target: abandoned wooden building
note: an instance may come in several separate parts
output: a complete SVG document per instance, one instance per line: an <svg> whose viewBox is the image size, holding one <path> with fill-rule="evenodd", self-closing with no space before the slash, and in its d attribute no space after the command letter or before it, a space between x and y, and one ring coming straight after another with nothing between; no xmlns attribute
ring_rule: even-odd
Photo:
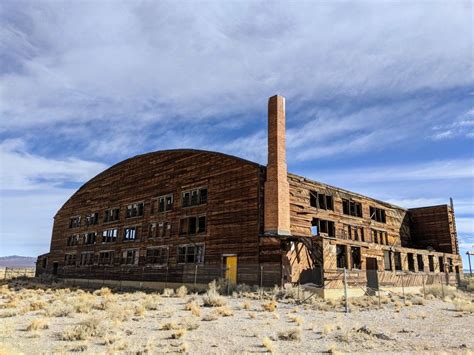
<svg viewBox="0 0 474 355"><path fill-rule="evenodd" d="M111 167L84 184L61 208L55 216L49 253L37 257L37 274L48 274L71 279L95 279L124 282L204 284L216 278L225 277L232 283L261 284L269 286L286 282L313 283L328 293L341 291L343 270L347 270L348 283L355 289L390 287L418 288L427 283L457 283L462 272L462 262L458 248L453 204L407 209L318 182L287 172L285 145L285 99L274 95L268 102L268 162L266 166L221 153L187 149L159 151L133 157ZM411 275L400 279L399 274Z"/></svg>

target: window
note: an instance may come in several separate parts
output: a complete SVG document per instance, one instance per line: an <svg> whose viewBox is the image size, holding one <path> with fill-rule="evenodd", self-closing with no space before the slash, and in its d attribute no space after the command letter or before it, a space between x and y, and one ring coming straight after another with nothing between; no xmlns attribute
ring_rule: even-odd
<svg viewBox="0 0 474 355"><path fill-rule="evenodd" d="M434 264L434 259L433 255L428 255L429 266L429 270L430 272L434 272L435 271Z"/></svg>
<svg viewBox="0 0 474 355"><path fill-rule="evenodd" d="M383 223L386 223L386 217L385 210L383 209L378 208L370 206L370 215L372 220Z"/></svg>
<svg viewBox="0 0 474 355"><path fill-rule="evenodd" d="M177 250L178 258L177 263L203 263L204 255L204 244L197 244L195 245L191 245L179 246Z"/></svg>
<svg viewBox="0 0 474 355"><path fill-rule="evenodd" d="M205 233L206 231L206 216L193 216L189 217L181 218L180 223L180 233L181 235L185 235L187 234L192 235L198 233Z"/></svg>
<svg viewBox="0 0 474 355"><path fill-rule="evenodd" d="M444 261L442 256L440 256L438 257L440 272L445 272Z"/></svg>
<svg viewBox="0 0 474 355"><path fill-rule="evenodd" d="M171 228L171 224L167 222L158 222L156 223L151 223L149 227L148 238L153 238L157 237L162 238L170 235Z"/></svg>
<svg viewBox="0 0 474 355"><path fill-rule="evenodd" d="M89 245L95 244L96 240L96 232L89 232L84 234L84 244Z"/></svg>
<svg viewBox="0 0 474 355"><path fill-rule="evenodd" d="M417 258L418 270L420 272L424 272L424 265L423 256L419 254L417 254Z"/></svg>
<svg viewBox="0 0 474 355"><path fill-rule="evenodd" d="M114 255L114 251L101 251L99 254L99 262L98 260L99 265L109 265L113 264Z"/></svg>
<svg viewBox="0 0 474 355"><path fill-rule="evenodd" d="M346 247L342 245L336 245L336 250L337 264L337 268L345 268L346 266Z"/></svg>
<svg viewBox="0 0 474 355"><path fill-rule="evenodd" d="M87 226L94 225L98 224L99 214L97 213L93 213L86 215L85 220L86 227Z"/></svg>
<svg viewBox="0 0 474 355"><path fill-rule="evenodd" d="M448 258L448 262L449 272L453 272L453 260L452 258Z"/></svg>
<svg viewBox="0 0 474 355"><path fill-rule="evenodd" d="M139 260L139 250L137 249L129 249L122 252L122 264L133 265L137 265Z"/></svg>
<svg viewBox="0 0 474 355"><path fill-rule="evenodd" d="M71 217L70 220L69 224L69 228L73 228L80 227L81 223L81 216L74 216L76 217Z"/></svg>
<svg viewBox="0 0 474 355"><path fill-rule="evenodd" d="M315 231L316 233L312 235L318 235L325 234L330 237L334 238L335 236L335 227L334 222L330 221L313 218L312 222L312 226L311 230L313 234Z"/></svg>
<svg viewBox="0 0 474 355"><path fill-rule="evenodd" d="M388 245L388 243L387 232L374 229L372 229L372 242L378 244L384 245Z"/></svg>
<svg viewBox="0 0 474 355"><path fill-rule="evenodd" d="M394 258L395 270L400 271L402 271L402 266L401 253L399 252L395 252L394 254Z"/></svg>
<svg viewBox="0 0 474 355"><path fill-rule="evenodd" d="M186 207L198 205L207 203L208 195L208 193L207 188L198 188L200 189L195 189L182 192L182 207Z"/></svg>
<svg viewBox="0 0 474 355"><path fill-rule="evenodd" d="M47 258L43 258L42 261L42 267L43 269L46 268L47 264L47 260L49 260Z"/></svg>
<svg viewBox="0 0 474 355"><path fill-rule="evenodd" d="M347 239L357 241L363 241L365 240L364 235L364 229L365 228L356 226L348 225L345 224L343 227L344 229L344 235L345 239Z"/></svg>
<svg viewBox="0 0 474 355"><path fill-rule="evenodd" d="M104 230L102 234L102 242L105 243L115 242L117 239L118 230L116 229L107 229L109 230Z"/></svg>
<svg viewBox="0 0 474 355"><path fill-rule="evenodd" d="M332 210L334 209L333 204L333 196L321 193L319 193L315 191L309 191L310 195L310 203L311 207L314 207L320 209L328 210Z"/></svg>
<svg viewBox="0 0 474 355"><path fill-rule="evenodd" d="M146 259L146 263L148 264L152 264L165 265L168 263L168 247L153 247L147 249Z"/></svg>
<svg viewBox="0 0 474 355"><path fill-rule="evenodd" d="M112 208L114 209L109 209L105 211L104 216L104 222L118 221L119 219L119 215L120 209L118 208Z"/></svg>
<svg viewBox="0 0 474 355"><path fill-rule="evenodd" d="M408 253L407 255L408 267L409 271L415 272L414 254L412 253Z"/></svg>
<svg viewBox="0 0 474 355"><path fill-rule="evenodd" d="M69 236L67 240L67 246L74 246L79 244L80 237L78 236L80 235L71 235L73 236Z"/></svg>
<svg viewBox="0 0 474 355"><path fill-rule="evenodd" d="M138 227L134 226L132 227L128 227L124 228L124 232L123 239L125 241L134 240L138 239Z"/></svg>
<svg viewBox="0 0 474 355"><path fill-rule="evenodd" d="M142 202L138 202L140 203L134 203L127 206L126 211L126 218L131 218L141 216L143 216L144 208L144 203Z"/></svg>
<svg viewBox="0 0 474 355"><path fill-rule="evenodd" d="M361 251L360 247L351 247L351 269L361 269Z"/></svg>
<svg viewBox="0 0 474 355"><path fill-rule="evenodd" d="M70 266L72 265L76 265L76 254L65 254L65 265Z"/></svg>
<svg viewBox="0 0 474 355"><path fill-rule="evenodd" d="M168 211L172 210L173 204L173 194L170 194L166 195L160 196L155 200L153 201L152 208L152 213L158 212L159 213Z"/></svg>
<svg viewBox="0 0 474 355"><path fill-rule="evenodd" d="M392 270L391 251L385 250L383 251L384 257L384 270L391 271L393 271Z"/></svg>
<svg viewBox="0 0 474 355"><path fill-rule="evenodd" d="M362 217L362 204L352 200L344 199L342 200L343 206L343 212L344 214L358 217Z"/></svg>
<svg viewBox="0 0 474 355"><path fill-rule="evenodd" d="M94 254L93 252L85 252L81 253L80 265L83 266L91 265L93 264Z"/></svg>

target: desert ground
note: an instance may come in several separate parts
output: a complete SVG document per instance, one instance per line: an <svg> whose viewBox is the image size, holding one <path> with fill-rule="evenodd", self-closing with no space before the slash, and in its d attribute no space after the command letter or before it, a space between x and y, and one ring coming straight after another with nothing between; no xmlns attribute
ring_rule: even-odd
<svg viewBox="0 0 474 355"><path fill-rule="evenodd" d="M11 280L0 285L0 354L40 354L77 352L96 353L180 353L203 354L252 353L334 353L338 352L385 353L417 353L421 352L470 353L474 350L474 313L473 293L456 290L444 290L434 287L428 289L427 296L409 295L403 299L400 294L381 295L379 308L378 298L369 296L350 299L350 313L344 313L343 301L323 300L313 297L302 303L297 299L301 295L291 286L262 291L240 286L229 296L219 295L219 286L213 282L206 293L193 294L183 287L176 290L166 289L161 292L117 291L106 288L91 290L67 287L61 284L40 284L27 280Z"/></svg>

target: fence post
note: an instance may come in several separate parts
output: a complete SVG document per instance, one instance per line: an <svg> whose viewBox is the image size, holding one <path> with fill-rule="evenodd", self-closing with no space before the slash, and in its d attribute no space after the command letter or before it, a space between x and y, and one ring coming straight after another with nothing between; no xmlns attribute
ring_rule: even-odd
<svg viewBox="0 0 474 355"><path fill-rule="evenodd" d="M227 280L227 296L231 295L230 294L230 267L226 267L225 271L226 269L226 272L224 273L228 275Z"/></svg>
<svg viewBox="0 0 474 355"><path fill-rule="evenodd" d="M444 300L445 295L443 283L443 281L441 277L441 281L440 284L441 282L442 294ZM442 276L441 273L440 276Z"/></svg>
<svg viewBox="0 0 474 355"><path fill-rule="evenodd" d="M169 268L167 265L166 269L165 282L165 287L163 288L167 288L168 276L168 272Z"/></svg>
<svg viewBox="0 0 474 355"><path fill-rule="evenodd" d="M377 290L378 298L379 309L381 309L381 293L380 288Z"/></svg>
<svg viewBox="0 0 474 355"><path fill-rule="evenodd" d="M404 287L404 274L399 275L401 276L401 278L402 292L404 303L405 306L406 304L405 294Z"/></svg>
<svg viewBox="0 0 474 355"><path fill-rule="evenodd" d="M423 293L424 299L426 299L425 283L425 278L423 273L422 275L422 279Z"/></svg>
<svg viewBox="0 0 474 355"><path fill-rule="evenodd" d="M197 272L198 266L199 265L195 264L195 268L194 279L194 287L196 290L197 280Z"/></svg>
<svg viewBox="0 0 474 355"><path fill-rule="evenodd" d="M347 283L347 271L345 267L344 270L344 287L345 305L345 313L348 313L349 311L348 304L348 300Z"/></svg>
<svg viewBox="0 0 474 355"><path fill-rule="evenodd" d="M260 265L260 299L262 299L263 285L263 265Z"/></svg>
<svg viewBox="0 0 474 355"><path fill-rule="evenodd" d="M4 279L6 280L7 279L7 275L8 267L5 267L5 272Z"/></svg>

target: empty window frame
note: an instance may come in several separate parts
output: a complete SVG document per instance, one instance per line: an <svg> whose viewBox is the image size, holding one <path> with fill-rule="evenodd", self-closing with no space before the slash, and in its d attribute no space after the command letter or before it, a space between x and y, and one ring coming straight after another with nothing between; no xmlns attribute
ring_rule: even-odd
<svg viewBox="0 0 474 355"><path fill-rule="evenodd" d="M84 243L86 245L92 245L96 243L96 237L97 233L95 232L87 232L89 233L85 233L83 237Z"/></svg>
<svg viewBox="0 0 474 355"><path fill-rule="evenodd" d="M412 272L416 272L415 267L414 254L412 253L407 253L408 270Z"/></svg>
<svg viewBox="0 0 474 355"><path fill-rule="evenodd" d="M352 200L344 199L342 200L343 208L343 214L348 215L359 217L363 217L362 210L362 203L358 202Z"/></svg>
<svg viewBox="0 0 474 355"><path fill-rule="evenodd" d="M123 239L124 241L128 241L137 240L139 236L138 234L139 228L138 226L132 226L130 227L125 227L124 230Z"/></svg>
<svg viewBox="0 0 474 355"><path fill-rule="evenodd" d="M386 223L386 214L384 209L382 209L370 206L370 216L372 220L383 223Z"/></svg>
<svg viewBox="0 0 474 355"><path fill-rule="evenodd" d="M321 193L314 191L309 191L310 197L310 206L313 207L320 209L329 210L334 210L333 196L327 194Z"/></svg>
<svg viewBox="0 0 474 355"><path fill-rule="evenodd" d="M147 248L146 255L146 263L149 264L162 265L166 265L168 262L168 247L149 247L151 248Z"/></svg>
<svg viewBox="0 0 474 355"><path fill-rule="evenodd" d="M109 209L105 210L104 215L104 222L108 222L117 221L119 220L120 210L119 208L111 208L113 209Z"/></svg>
<svg viewBox="0 0 474 355"><path fill-rule="evenodd" d="M391 256L392 252L388 250L384 250L383 252L384 258L384 270L388 271L392 271L392 261Z"/></svg>
<svg viewBox="0 0 474 355"><path fill-rule="evenodd" d="M401 253L399 252L394 252L394 260L395 270L397 271L401 271L403 270L402 265Z"/></svg>
<svg viewBox="0 0 474 355"><path fill-rule="evenodd" d="M173 194L169 194L167 195L161 196L157 198L157 212L164 212L172 210L173 206Z"/></svg>
<svg viewBox="0 0 474 355"><path fill-rule="evenodd" d="M94 258L94 253L92 252L83 252L82 254L81 252L80 265L81 266L88 266L93 264Z"/></svg>
<svg viewBox="0 0 474 355"><path fill-rule="evenodd" d="M347 239L357 241L365 241L364 234L364 229L363 227L348 225L346 223L343 227L344 229L344 233L345 239Z"/></svg>
<svg viewBox="0 0 474 355"><path fill-rule="evenodd" d="M321 235L323 234L329 236L327 237L335 238L335 225L333 221L324 220L315 218L313 218L312 223L312 233L314 232L318 233L312 235Z"/></svg>
<svg viewBox="0 0 474 355"><path fill-rule="evenodd" d="M99 213L95 212L97 213L92 213L85 216L85 225L87 226L94 225L98 224L99 217Z"/></svg>
<svg viewBox="0 0 474 355"><path fill-rule="evenodd" d="M202 215L204 216L193 216L182 218L181 217L180 224L180 235L192 235L196 234L205 233L206 231L206 216Z"/></svg>
<svg viewBox="0 0 474 355"><path fill-rule="evenodd" d="M138 202L126 206L126 218L131 218L136 217L143 216L144 210L144 203L142 202Z"/></svg>
<svg viewBox="0 0 474 355"><path fill-rule="evenodd" d="M122 252L122 264L131 265L137 265L139 261L139 249L127 249Z"/></svg>
<svg viewBox="0 0 474 355"><path fill-rule="evenodd" d="M453 270L453 260L452 258L448 258L448 266L449 270L448 268L449 272L451 272L452 274Z"/></svg>
<svg viewBox="0 0 474 355"><path fill-rule="evenodd" d="M388 245L388 243L387 232L374 229L372 229L372 242L378 244L384 245Z"/></svg>
<svg viewBox="0 0 474 355"><path fill-rule="evenodd" d="M162 238L168 236L170 236L171 232L171 224L168 222L154 222L149 225L148 238Z"/></svg>
<svg viewBox="0 0 474 355"><path fill-rule="evenodd" d="M208 195L208 193L207 188L199 188L195 189L189 190L182 192L182 207L186 207L198 205L207 203Z"/></svg>
<svg viewBox="0 0 474 355"><path fill-rule="evenodd" d="M346 247L343 245L336 245L336 254L337 264L337 268L345 268L346 266Z"/></svg>
<svg viewBox="0 0 474 355"><path fill-rule="evenodd" d="M114 256L114 251L102 251L99 253L99 257L98 264L101 265L111 265L113 264Z"/></svg>
<svg viewBox="0 0 474 355"><path fill-rule="evenodd" d="M118 233L118 229L114 228L115 229L108 229L103 231L102 234L102 243L105 243L116 242Z"/></svg>
<svg viewBox="0 0 474 355"><path fill-rule="evenodd" d="M429 269L430 272L434 272L435 270L434 263L434 259L433 255L428 255L428 259Z"/></svg>
<svg viewBox="0 0 474 355"><path fill-rule="evenodd" d="M417 258L418 270L420 272L424 272L424 263L423 256L421 254L417 254Z"/></svg>
<svg viewBox="0 0 474 355"><path fill-rule="evenodd" d="M65 265L68 266L76 265L76 254L65 254Z"/></svg>
<svg viewBox="0 0 474 355"><path fill-rule="evenodd" d="M81 223L81 216L75 216L70 218L69 227L69 228L73 228L80 227Z"/></svg>
<svg viewBox="0 0 474 355"><path fill-rule="evenodd" d="M188 245L178 246L177 251L177 263L204 263L204 244L194 244L192 245Z"/></svg>
<svg viewBox="0 0 474 355"><path fill-rule="evenodd" d="M442 256L439 256L438 259L440 272L445 272L445 269L444 260Z"/></svg>
<svg viewBox="0 0 474 355"><path fill-rule="evenodd" d="M73 236L69 236L67 240L67 246L74 246L79 244L80 239L79 235L71 235Z"/></svg>
<svg viewBox="0 0 474 355"><path fill-rule="evenodd" d="M351 269L361 269L361 251L360 247L351 247Z"/></svg>

